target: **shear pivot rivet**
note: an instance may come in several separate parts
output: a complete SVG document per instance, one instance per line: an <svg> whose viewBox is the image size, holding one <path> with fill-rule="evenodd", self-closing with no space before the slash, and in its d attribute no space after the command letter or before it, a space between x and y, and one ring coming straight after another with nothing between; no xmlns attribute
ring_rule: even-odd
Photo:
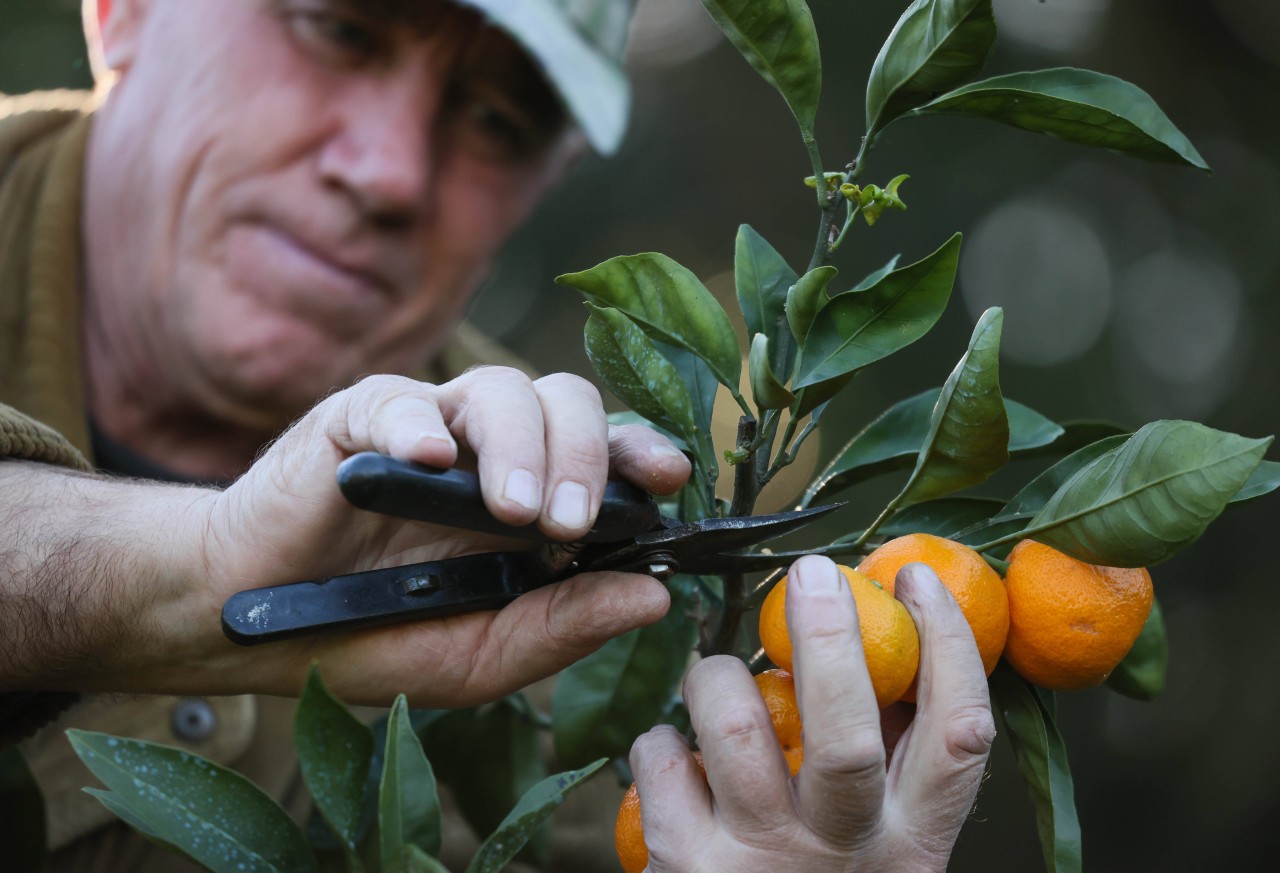
<svg viewBox="0 0 1280 873"><path fill-rule="evenodd" d="M428 574L410 577L404 580L403 585L403 593L410 594L428 591L438 588L440 584L439 576Z"/></svg>

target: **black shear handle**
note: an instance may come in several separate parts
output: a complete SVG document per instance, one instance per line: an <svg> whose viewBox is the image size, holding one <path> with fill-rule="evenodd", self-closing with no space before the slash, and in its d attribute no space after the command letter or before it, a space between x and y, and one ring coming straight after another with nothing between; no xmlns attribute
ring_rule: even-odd
<svg viewBox="0 0 1280 873"><path fill-rule="evenodd" d="M223 631L238 645L252 645L314 634L320 631L377 625L419 618L438 618L466 612L501 608L529 590L552 582L536 551L490 553L383 569L237 592L225 602L222 614Z"/></svg>
<svg viewBox="0 0 1280 873"><path fill-rule="evenodd" d="M344 496L356 507L389 515L469 530L543 542L550 541L534 525L512 526L495 520L485 507L477 475L458 469L440 470L370 452L355 454L341 463L337 472L338 484ZM662 526L662 516L651 496L624 482L610 482L606 485L600 510L593 528L578 542L612 542L627 539Z"/></svg>

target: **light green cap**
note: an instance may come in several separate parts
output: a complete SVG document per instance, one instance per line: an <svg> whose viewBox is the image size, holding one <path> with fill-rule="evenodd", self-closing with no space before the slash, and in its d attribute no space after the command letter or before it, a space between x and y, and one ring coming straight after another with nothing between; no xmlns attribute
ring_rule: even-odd
<svg viewBox="0 0 1280 873"><path fill-rule="evenodd" d="M596 151L607 156L617 150L626 128L630 102L630 89L623 63L629 24L635 0L454 0L481 12L494 24L510 34L539 65Z"/></svg>

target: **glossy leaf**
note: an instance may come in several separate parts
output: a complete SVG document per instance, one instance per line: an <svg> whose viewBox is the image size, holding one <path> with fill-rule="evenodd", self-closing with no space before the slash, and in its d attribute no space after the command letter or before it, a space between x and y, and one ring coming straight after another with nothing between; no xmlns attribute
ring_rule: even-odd
<svg viewBox="0 0 1280 873"><path fill-rule="evenodd" d="M386 873L449 873L446 867L440 862L420 849L416 845L407 844L383 868Z"/></svg>
<svg viewBox="0 0 1280 873"><path fill-rule="evenodd" d="M423 744L439 782L447 785L461 813L476 834L484 835L494 831L523 794L547 775L544 759L539 748L539 731L525 704L519 703L519 694L482 707L455 711L437 720L422 733ZM535 837L525 850L536 859L548 849L547 833Z"/></svg>
<svg viewBox="0 0 1280 873"><path fill-rule="evenodd" d="M851 372L893 353L919 339L935 324L947 304L954 281L961 239L957 233L938 250L921 261L893 271L871 288L855 294L842 294L827 302L814 318L802 345L792 386L794 390Z"/></svg>
<svg viewBox="0 0 1280 873"><path fill-rule="evenodd" d="M867 131L873 135L902 114L967 81L981 70L994 44L996 29L990 0L915 0L902 15L877 56L869 76L866 100Z"/></svg>
<svg viewBox="0 0 1280 873"><path fill-rule="evenodd" d="M1029 519L1039 512L1065 482L1083 467L1102 455L1124 444L1129 438L1130 434L1120 434L1105 438L1074 452L1037 476L1016 494L997 517L1001 520L1017 516Z"/></svg>
<svg viewBox="0 0 1280 873"><path fill-rule="evenodd" d="M441 847L441 812L435 777L411 722L405 697L402 693L396 700L388 717L383 769L379 789L379 812L378 819L382 861L385 866L391 866L394 857L407 845L418 848L430 855L438 855Z"/></svg>
<svg viewBox="0 0 1280 873"><path fill-rule="evenodd" d="M684 439L691 447L695 447L697 430L692 403L686 385L676 369L658 350L650 339L633 321L619 310L588 305L591 313L584 331L586 352L596 372L613 393L638 414L653 421Z"/></svg>
<svg viewBox="0 0 1280 873"><path fill-rule="evenodd" d="M794 414L797 419L801 419L811 413L817 418L817 409L824 406L838 394L857 375L854 371L806 387L795 393L798 400Z"/></svg>
<svg viewBox="0 0 1280 873"><path fill-rule="evenodd" d="M849 441L815 479L806 492L802 503L807 506L820 492L830 492L846 488L879 474L913 466L931 427L932 413L942 390L935 388L901 401L880 415ZM1004 402L1010 428L1009 449L1011 453L1030 452L1050 443L1061 430L1051 421L1028 407L1006 398Z"/></svg>
<svg viewBox="0 0 1280 873"><path fill-rule="evenodd" d="M950 538L957 532L990 518L1004 506L1003 501L990 498L962 497L947 497L915 504L895 512L878 530L879 535L889 538L917 532Z"/></svg>
<svg viewBox="0 0 1280 873"><path fill-rule="evenodd" d="M1060 423L1058 437L1052 441L1027 454L1031 457L1049 456L1064 457L1080 449L1112 436L1120 435L1129 436L1132 430L1111 422L1096 420L1077 420Z"/></svg>
<svg viewBox="0 0 1280 873"><path fill-rule="evenodd" d="M808 272L802 277L788 290L785 302L785 313L792 335L797 342L803 344L816 315L827 303L827 287L837 274L836 268L829 266L820 266Z"/></svg>
<svg viewBox="0 0 1280 873"><path fill-rule="evenodd" d="M1247 502L1271 492L1280 486L1280 462L1263 460L1236 494L1232 498L1231 503Z"/></svg>
<svg viewBox="0 0 1280 873"><path fill-rule="evenodd" d="M754 399L760 409L777 409L789 407L796 398L782 383L771 366L769 340L763 333L758 333L753 338L749 355L749 375Z"/></svg>
<svg viewBox="0 0 1280 873"><path fill-rule="evenodd" d="M529 789L491 835L483 842L467 868L467 873L499 873L524 845L547 821L569 792L584 782L606 763L607 759L602 758L585 767L549 776Z"/></svg>
<svg viewBox="0 0 1280 873"><path fill-rule="evenodd" d="M737 393L741 367L741 355L735 332L723 308L691 272L670 258L656 253L615 257L587 271L560 275L557 282L577 289L599 306L615 308L627 314L654 337L681 347L706 360L719 381Z"/></svg>
<svg viewBox="0 0 1280 873"><path fill-rule="evenodd" d="M840 293L855 293L867 290L872 287L884 278L895 269L900 259L900 255L895 254L886 264L869 274L857 285L848 291ZM838 295L830 295L834 297Z"/></svg>
<svg viewBox="0 0 1280 873"><path fill-rule="evenodd" d="M554 741L559 760L573 767L600 757L626 757L635 738L656 723L673 695L677 695L698 630L689 615L694 583L690 576L675 576L668 584L673 601L667 615L655 624L635 630L607 642L600 649L560 672L552 699Z"/></svg>
<svg viewBox="0 0 1280 873"><path fill-rule="evenodd" d="M1128 654L1108 677L1107 686L1125 696L1143 701L1154 701L1163 690L1165 684L1167 660L1167 636L1161 608L1157 599L1153 599L1151 611L1138 638Z"/></svg>
<svg viewBox="0 0 1280 873"><path fill-rule="evenodd" d="M359 838L359 826L370 762L373 754L373 738L371 730L353 715L342 702L333 697L324 686L317 668L313 663L295 712L294 741L304 781L321 815L348 849L354 850Z"/></svg>
<svg viewBox="0 0 1280 873"><path fill-rule="evenodd" d="M1127 433L1106 438L1077 450L1037 476L1010 499L1003 509L989 519L958 532L955 537L959 541L972 546L998 539L1006 538L1023 529L1065 482L1080 469L1100 456L1122 444L1130 437ZM1012 548L1013 542L1003 547L986 551L993 556L1001 558Z"/></svg>
<svg viewBox="0 0 1280 873"><path fill-rule="evenodd" d="M20 750L14 746L0 750L0 811L0 842L3 846L6 867L17 873L35 873L44 869L46 828L44 802L40 789L34 779Z"/></svg>
<svg viewBox="0 0 1280 873"><path fill-rule="evenodd" d="M1047 872L1052 873L1080 873L1082 866L1081 833L1075 806L1073 783L1064 743L1055 723L1051 692L1042 692L1018 676L1002 662L990 678L992 705L1000 724L1001 732L1011 743L1019 769L1035 807L1037 825Z"/></svg>
<svg viewBox="0 0 1280 873"><path fill-rule="evenodd" d="M776 250L748 224L740 225L735 244L735 284L737 297L747 328L748 336L763 334L768 337L773 353L771 363L780 379L789 377L795 354L795 344L790 336L785 313L787 292L800 278Z"/></svg>
<svg viewBox="0 0 1280 873"><path fill-rule="evenodd" d="M1145 426L1123 444L1094 460L1070 477L1029 523L1026 535L1089 563L1122 567L1151 567L1195 540L1249 479L1272 439L1250 439L1184 421L1160 421Z"/></svg>
<svg viewBox="0 0 1280 873"><path fill-rule="evenodd" d="M680 347L655 340L654 345L662 356L672 364L688 391L697 433L708 436L706 452L710 457L715 454L710 449L709 437L715 401L719 383L707 364L697 356Z"/></svg>
<svg viewBox="0 0 1280 873"><path fill-rule="evenodd" d="M917 110L918 114L950 113L989 119L1026 130L1043 133L1074 144L1104 148L1149 161L1180 163L1206 170L1210 168L1186 136L1179 131L1147 93L1127 81L1092 71L1068 67L1004 75L970 84L936 98Z"/></svg>
<svg viewBox="0 0 1280 873"><path fill-rule="evenodd" d="M703 0L704 6L729 39L760 75L780 92L805 132L812 131L821 89L821 64L817 34L806 0Z"/></svg>
<svg viewBox="0 0 1280 873"><path fill-rule="evenodd" d="M278 804L240 774L184 750L162 745L72 729L66 733L77 755L110 792L91 791L103 804L146 835L218 873L250 870L295 873L318 870L316 861L301 830Z"/></svg>
<svg viewBox="0 0 1280 873"><path fill-rule="evenodd" d="M1010 432L1008 418L999 385L998 360L1003 313L998 307L983 312L975 328L968 349L947 380L932 411L930 429L920 450L916 466L897 503L903 506L941 497L983 482L1007 463Z"/></svg>

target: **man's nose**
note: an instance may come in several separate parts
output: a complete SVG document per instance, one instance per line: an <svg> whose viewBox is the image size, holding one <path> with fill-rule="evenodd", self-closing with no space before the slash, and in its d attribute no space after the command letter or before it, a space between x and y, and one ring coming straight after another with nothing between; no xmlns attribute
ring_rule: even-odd
<svg viewBox="0 0 1280 873"><path fill-rule="evenodd" d="M344 190L369 217L384 224L405 224L421 217L428 208L435 158L431 132L444 98L443 88L427 69L402 68L344 90L341 126L323 147L318 168L326 184Z"/></svg>

